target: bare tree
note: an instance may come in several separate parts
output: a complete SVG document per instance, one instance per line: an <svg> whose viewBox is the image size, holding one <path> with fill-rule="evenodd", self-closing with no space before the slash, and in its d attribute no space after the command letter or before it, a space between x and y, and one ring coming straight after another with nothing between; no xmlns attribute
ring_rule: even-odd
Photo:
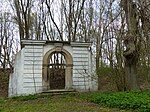
<svg viewBox="0 0 150 112"><path fill-rule="evenodd" d="M141 42L143 40L143 36L141 34L140 36L139 26L140 16L138 8L137 3L132 0L122 0L121 3L121 7L122 5L124 12L125 10L126 21L128 30L124 40L124 43L126 47L126 50L124 51L125 63L125 68L127 79L127 86L129 90L135 90L139 89L137 79L137 71L136 69L139 58L141 46L142 45ZM143 16L142 14L141 16Z"/></svg>
<svg viewBox="0 0 150 112"><path fill-rule="evenodd" d="M77 32L79 23L80 23L81 15L84 8L85 0L79 0L81 1L77 0L79 1L72 0L68 0L70 1L65 1L63 4L64 8L64 12L65 16L66 26L68 34L68 40L71 41L75 41L77 40L76 37Z"/></svg>
<svg viewBox="0 0 150 112"><path fill-rule="evenodd" d="M8 68L12 68L12 63L13 65L12 60L13 62L12 58L13 54L14 56L13 51L14 53L13 44L14 40L13 29L12 29L13 27L11 23L11 14L6 12L2 13L0 15L0 38L1 36L0 41L0 66L4 69Z"/></svg>
<svg viewBox="0 0 150 112"><path fill-rule="evenodd" d="M59 34L60 40L63 41L62 33L60 28L58 26L54 19L54 16L52 14L51 3L52 5L53 1L51 2L47 0L45 1L47 2L45 2L47 6L48 12L52 22L56 28Z"/></svg>

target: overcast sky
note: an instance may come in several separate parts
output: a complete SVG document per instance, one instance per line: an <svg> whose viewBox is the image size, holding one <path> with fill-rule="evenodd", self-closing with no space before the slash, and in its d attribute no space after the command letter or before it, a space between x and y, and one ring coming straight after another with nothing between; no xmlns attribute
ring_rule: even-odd
<svg viewBox="0 0 150 112"><path fill-rule="evenodd" d="M8 2L5 2L8 0L0 0L0 11L11 12L12 12L11 8Z"/></svg>

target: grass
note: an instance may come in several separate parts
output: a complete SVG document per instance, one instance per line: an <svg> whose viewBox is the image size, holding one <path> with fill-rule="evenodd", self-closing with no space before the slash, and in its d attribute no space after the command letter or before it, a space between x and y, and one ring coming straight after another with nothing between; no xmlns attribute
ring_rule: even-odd
<svg viewBox="0 0 150 112"><path fill-rule="evenodd" d="M134 112L132 111L139 112L150 112L150 92L146 92L135 91L131 92L114 92L108 93L92 92L82 93L70 94L56 95L48 94L36 95L22 96L2 99L1 97L0 102L0 112Z"/></svg>
<svg viewBox="0 0 150 112"><path fill-rule="evenodd" d="M32 95L26 96L14 97L10 98L0 99L0 112L119 112L119 110L118 109L114 109L105 107L102 107L98 105L87 101L78 97L79 94L75 95L73 94L55 95L49 95L45 94L47 95Z"/></svg>

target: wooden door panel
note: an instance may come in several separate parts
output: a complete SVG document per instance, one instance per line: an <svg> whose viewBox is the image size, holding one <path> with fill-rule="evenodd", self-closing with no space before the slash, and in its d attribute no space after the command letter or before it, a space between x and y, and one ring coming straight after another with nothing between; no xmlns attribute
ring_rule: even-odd
<svg viewBox="0 0 150 112"><path fill-rule="evenodd" d="M53 89L64 89L65 87L65 69L54 68L50 68L50 88Z"/></svg>
<svg viewBox="0 0 150 112"><path fill-rule="evenodd" d="M48 64L49 68L48 72L49 78L48 76L49 80L48 78L49 81L50 89L64 89L65 87L65 73L66 63L65 58L62 52L54 52L51 56L49 66Z"/></svg>

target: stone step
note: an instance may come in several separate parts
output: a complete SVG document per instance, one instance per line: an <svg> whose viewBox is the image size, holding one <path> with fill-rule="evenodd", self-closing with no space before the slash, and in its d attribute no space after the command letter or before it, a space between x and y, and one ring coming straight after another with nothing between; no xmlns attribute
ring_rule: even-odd
<svg viewBox="0 0 150 112"><path fill-rule="evenodd" d="M44 91L40 94L52 94L56 95L63 94L70 94L71 93L72 94L79 93L73 89L68 89L70 90L66 89L59 89L57 90L50 90Z"/></svg>

